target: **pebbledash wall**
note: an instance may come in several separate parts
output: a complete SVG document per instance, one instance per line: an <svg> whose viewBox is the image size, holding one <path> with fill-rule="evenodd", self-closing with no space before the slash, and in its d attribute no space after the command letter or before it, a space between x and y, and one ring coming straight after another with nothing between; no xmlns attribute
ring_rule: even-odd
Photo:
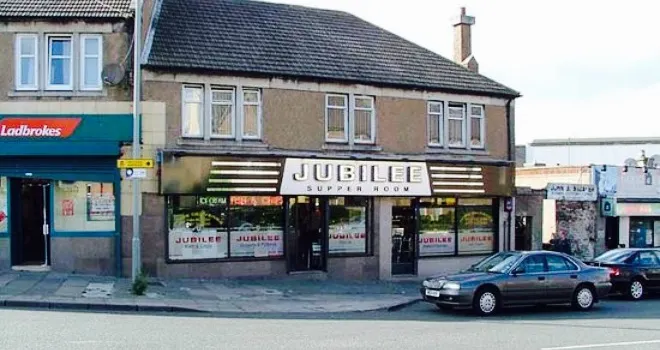
<svg viewBox="0 0 660 350"><path fill-rule="evenodd" d="M505 206L513 191L513 163L509 161L505 99L416 92L356 85L342 85L296 82L268 79L161 74L145 71L145 101L166 101L165 146L157 156L158 192L143 193L141 218L143 267L148 274L166 277L206 277L283 276L297 273L299 262L295 256L298 219L295 213L309 203L321 212L323 239L310 255L313 259L317 252L325 257L315 270L330 278L389 279L403 271L422 276L462 269L489 254L513 246L511 206ZM182 89L190 83L205 86L249 86L260 91L261 137L255 140L226 140L182 137ZM425 141L427 100L479 103L485 106L485 148L471 151L429 147ZM377 143L373 145L335 145L324 142L325 93L338 91L375 96ZM131 217L123 217L123 242L124 274L129 274ZM412 245L408 267L395 262L403 256L398 249L404 244ZM457 175L471 184L450 185L446 183L447 174ZM294 176L306 166L310 172L321 166L320 180L313 174ZM413 239L408 242L399 241L400 233L411 229ZM207 106L202 106L205 128L209 127ZM406 212L409 219L397 217Z"/></svg>
<svg viewBox="0 0 660 350"><path fill-rule="evenodd" d="M11 182L22 179L40 180L48 184L46 202L50 255L50 268L54 271L110 275L120 272L120 245L122 234L122 217L132 215L130 184L122 179L123 175L116 167L117 160L130 155L132 135L132 111L130 102L111 101L31 101L27 102L0 102L0 204L0 268L5 269L21 264L19 241L22 232L20 210L16 205L20 201L18 187L9 186ZM158 147L164 145L164 103L144 102L142 112L142 149L145 157L154 158ZM154 171L150 169L147 179L142 181L142 191L157 193L157 182ZM24 214L36 218L42 213L36 212ZM47 132L26 130L49 130Z"/></svg>

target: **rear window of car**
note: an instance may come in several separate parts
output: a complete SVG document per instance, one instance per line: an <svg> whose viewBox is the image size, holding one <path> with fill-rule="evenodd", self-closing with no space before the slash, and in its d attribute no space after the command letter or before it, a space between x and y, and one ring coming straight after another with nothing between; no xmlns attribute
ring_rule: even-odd
<svg viewBox="0 0 660 350"><path fill-rule="evenodd" d="M597 262L610 263L623 263L631 256L633 252L629 251L610 251L601 255L593 260Z"/></svg>

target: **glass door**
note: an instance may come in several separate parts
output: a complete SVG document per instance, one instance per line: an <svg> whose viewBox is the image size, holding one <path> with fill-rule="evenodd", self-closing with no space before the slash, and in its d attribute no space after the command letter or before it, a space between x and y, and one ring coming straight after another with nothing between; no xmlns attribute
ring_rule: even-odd
<svg viewBox="0 0 660 350"><path fill-rule="evenodd" d="M416 217L413 199L397 199L392 208L392 261L392 275L410 275L415 274L416 266Z"/></svg>
<svg viewBox="0 0 660 350"><path fill-rule="evenodd" d="M325 271L327 264L327 241L326 226L327 200L320 197L297 196L287 199L288 211L287 256L289 267L289 271Z"/></svg>

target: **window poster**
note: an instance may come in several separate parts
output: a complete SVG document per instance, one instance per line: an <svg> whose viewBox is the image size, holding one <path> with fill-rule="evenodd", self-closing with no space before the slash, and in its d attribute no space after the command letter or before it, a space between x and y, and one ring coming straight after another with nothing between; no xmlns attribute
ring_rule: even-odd
<svg viewBox="0 0 660 350"><path fill-rule="evenodd" d="M9 222L8 203L9 200L8 195L8 181L6 177L0 177L0 232L4 233L8 231L8 220Z"/></svg>
<svg viewBox="0 0 660 350"><path fill-rule="evenodd" d="M87 216L89 221L115 221L115 200L112 187L102 183L91 183L87 185Z"/></svg>
<svg viewBox="0 0 660 350"><path fill-rule="evenodd" d="M186 260L228 258L227 233L225 229L218 227L217 223L223 219L216 217L213 213L203 210L193 212L173 214L170 215L169 244L169 258L172 260Z"/></svg>
<svg viewBox="0 0 660 350"><path fill-rule="evenodd" d="M115 219L115 199L113 193L113 183L107 183L79 182L67 181L55 181L53 190L54 192L53 212L54 216L54 230L58 232L112 232L116 230Z"/></svg>

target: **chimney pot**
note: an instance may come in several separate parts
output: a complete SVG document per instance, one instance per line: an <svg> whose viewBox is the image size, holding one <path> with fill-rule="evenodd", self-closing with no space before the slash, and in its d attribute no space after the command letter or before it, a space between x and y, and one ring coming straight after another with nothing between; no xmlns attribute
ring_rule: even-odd
<svg viewBox="0 0 660 350"><path fill-rule="evenodd" d="M478 72L478 64L472 53L471 46L471 26L475 24L475 18L466 14L466 7L460 7L460 15L454 18L453 22L454 30L454 61L472 71Z"/></svg>

